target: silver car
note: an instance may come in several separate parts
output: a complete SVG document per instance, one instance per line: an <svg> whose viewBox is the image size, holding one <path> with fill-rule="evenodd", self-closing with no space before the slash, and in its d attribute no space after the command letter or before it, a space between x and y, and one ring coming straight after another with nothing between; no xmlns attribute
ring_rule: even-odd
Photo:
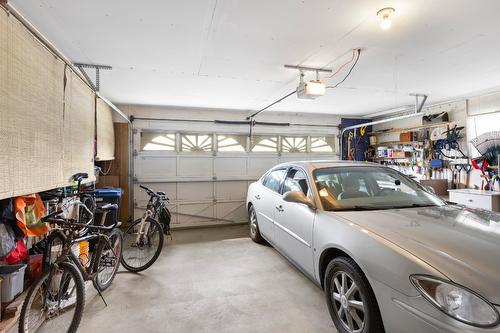
<svg viewBox="0 0 500 333"><path fill-rule="evenodd" d="M390 168L370 163L339 161L320 161L316 162L291 162L275 166L249 187L247 199L251 238L257 242L268 242L325 291L327 306L338 332L361 333L392 332L396 333L471 332L500 332L500 215L489 211L466 208L446 203L429 190L408 177Z"/></svg>

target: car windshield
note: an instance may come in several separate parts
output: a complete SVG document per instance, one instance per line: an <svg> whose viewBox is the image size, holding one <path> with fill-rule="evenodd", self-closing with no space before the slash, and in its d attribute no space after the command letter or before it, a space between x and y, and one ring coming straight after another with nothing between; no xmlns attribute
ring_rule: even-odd
<svg viewBox="0 0 500 333"><path fill-rule="evenodd" d="M356 210L374 210L404 208L435 206L446 204L435 195L430 193L421 185L404 175L390 168L371 166L354 166L352 167L337 167L317 169L314 173L314 178L320 199L325 210L333 211Z"/></svg>

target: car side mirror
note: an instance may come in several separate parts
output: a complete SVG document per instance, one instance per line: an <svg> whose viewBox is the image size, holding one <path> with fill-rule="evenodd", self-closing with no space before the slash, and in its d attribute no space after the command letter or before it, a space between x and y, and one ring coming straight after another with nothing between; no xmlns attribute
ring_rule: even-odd
<svg viewBox="0 0 500 333"><path fill-rule="evenodd" d="M312 200L308 197L301 191L288 191L290 192L286 192L283 196L284 201L296 203L303 204L307 206L312 209L316 209L316 208Z"/></svg>

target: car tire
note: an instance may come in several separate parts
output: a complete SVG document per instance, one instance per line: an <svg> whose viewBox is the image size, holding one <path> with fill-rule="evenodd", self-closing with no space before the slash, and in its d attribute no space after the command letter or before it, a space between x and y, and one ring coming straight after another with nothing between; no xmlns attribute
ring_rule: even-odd
<svg viewBox="0 0 500 333"><path fill-rule="evenodd" d="M258 226L257 215L255 209L251 204L248 211L249 221L249 230L250 238L255 242L260 244L264 243L264 240L260 233L259 227Z"/></svg>
<svg viewBox="0 0 500 333"><path fill-rule="evenodd" d="M326 300L331 317L339 333L384 333L383 323L375 296L365 276L359 267L352 259L345 257L339 257L332 260L328 265L326 269L324 281Z"/></svg>

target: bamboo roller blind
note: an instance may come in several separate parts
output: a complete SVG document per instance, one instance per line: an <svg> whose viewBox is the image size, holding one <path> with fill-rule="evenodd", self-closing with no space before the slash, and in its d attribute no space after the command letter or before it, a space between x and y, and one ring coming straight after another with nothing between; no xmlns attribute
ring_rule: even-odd
<svg viewBox="0 0 500 333"><path fill-rule="evenodd" d="M71 184L70 176L78 172L87 172L93 181L94 149L97 116L97 135L103 139L97 142L98 154L102 152L102 159L111 159L114 155L114 136L111 109L101 105L102 101L96 101L96 94L60 59L49 50L19 21L0 7L0 199L47 190ZM100 111L96 115L96 102Z"/></svg>

